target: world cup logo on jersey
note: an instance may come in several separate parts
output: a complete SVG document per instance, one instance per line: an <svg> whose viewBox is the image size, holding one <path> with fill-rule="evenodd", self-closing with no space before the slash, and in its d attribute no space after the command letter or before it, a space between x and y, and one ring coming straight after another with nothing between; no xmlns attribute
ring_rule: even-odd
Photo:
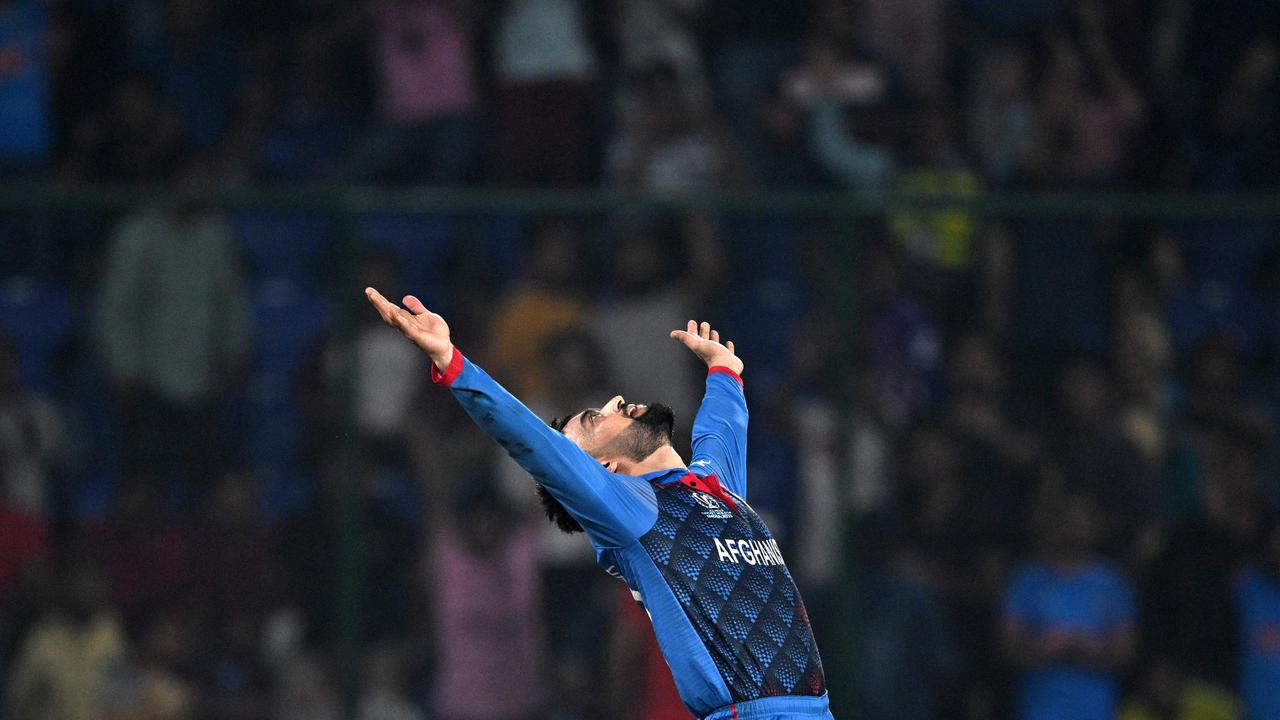
<svg viewBox="0 0 1280 720"><path fill-rule="evenodd" d="M704 508L703 515L710 519L728 519L732 517L732 513L716 499L710 496L700 492L694 492L693 497L694 501Z"/></svg>

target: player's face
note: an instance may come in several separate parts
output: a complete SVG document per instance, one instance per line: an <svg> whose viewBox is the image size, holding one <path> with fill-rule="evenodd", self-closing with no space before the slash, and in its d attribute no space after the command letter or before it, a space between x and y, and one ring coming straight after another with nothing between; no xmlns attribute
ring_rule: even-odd
<svg viewBox="0 0 1280 720"><path fill-rule="evenodd" d="M616 395L598 409L585 410L572 417L566 422L563 431L566 436L581 448L594 455L607 446L649 410L648 405L627 403L621 395Z"/></svg>

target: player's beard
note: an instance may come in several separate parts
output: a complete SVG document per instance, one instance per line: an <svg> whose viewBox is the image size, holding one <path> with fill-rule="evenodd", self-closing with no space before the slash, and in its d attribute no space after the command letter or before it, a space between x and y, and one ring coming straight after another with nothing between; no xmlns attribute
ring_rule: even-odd
<svg viewBox="0 0 1280 720"><path fill-rule="evenodd" d="M670 407L660 403L650 404L645 413L635 419L633 423L622 435L613 442L623 442L619 452L634 462L640 462L662 447L671 445L674 433L674 413Z"/></svg>

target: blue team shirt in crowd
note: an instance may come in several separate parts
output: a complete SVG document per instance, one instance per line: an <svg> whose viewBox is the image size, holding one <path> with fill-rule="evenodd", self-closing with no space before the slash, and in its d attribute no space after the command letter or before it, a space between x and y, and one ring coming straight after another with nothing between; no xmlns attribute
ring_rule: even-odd
<svg viewBox="0 0 1280 720"><path fill-rule="evenodd" d="M447 373L432 372L437 382L447 383L466 412L582 524L602 566L625 581L652 619L655 634L683 702L694 716L703 720L809 718L830 719L823 670L806 611L776 541L747 501L746 460L747 407L739 378L726 372L708 374L706 392L693 426L691 466L635 476L612 473L558 431L549 427L479 368L456 353ZM717 483L728 494L721 496L696 489Z"/></svg>
<svg viewBox="0 0 1280 720"><path fill-rule="evenodd" d="M1035 636L1058 632L1105 634L1133 625L1136 616L1133 591L1125 579L1102 562L1092 562L1074 571L1061 571L1039 563L1026 566L1016 573L1007 590L1004 602L1004 618L1019 623ZM1026 670L1021 678L1017 707L1020 720L1112 720L1117 702L1117 676L1111 672L1069 664L1056 664Z"/></svg>
<svg viewBox="0 0 1280 720"><path fill-rule="evenodd" d="M0 5L0 131L0 163L36 164L46 159L51 143L48 71L45 41L48 25L40 0L18 0L12 4Z"/></svg>
<svg viewBox="0 0 1280 720"><path fill-rule="evenodd" d="M1240 632L1241 674L1241 693L1248 720L1280 720L1280 581L1256 567L1249 567L1240 577L1236 590Z"/></svg>

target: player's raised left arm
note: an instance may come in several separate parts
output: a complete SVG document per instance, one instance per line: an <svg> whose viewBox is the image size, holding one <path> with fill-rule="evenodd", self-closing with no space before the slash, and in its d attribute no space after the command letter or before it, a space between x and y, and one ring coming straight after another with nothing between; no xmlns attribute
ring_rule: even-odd
<svg viewBox="0 0 1280 720"><path fill-rule="evenodd" d="M450 388L458 402L484 432L501 444L508 454L565 506L601 546L619 546L631 542L652 525L654 513L652 492L643 481L613 474L562 434L552 429L482 370L465 359L450 342L448 326L442 317L427 310L415 296L404 297L404 309L388 301L371 287L365 293L386 323L404 334L431 358L433 380Z"/></svg>
<svg viewBox="0 0 1280 720"><path fill-rule="evenodd" d="M685 330L672 330L671 337L682 343L708 366L706 392L693 425L691 468L715 473L723 486L742 497L746 498L746 456L748 413L741 378L744 362L735 354L732 340L721 344L719 334L708 322L697 323L691 320Z"/></svg>

